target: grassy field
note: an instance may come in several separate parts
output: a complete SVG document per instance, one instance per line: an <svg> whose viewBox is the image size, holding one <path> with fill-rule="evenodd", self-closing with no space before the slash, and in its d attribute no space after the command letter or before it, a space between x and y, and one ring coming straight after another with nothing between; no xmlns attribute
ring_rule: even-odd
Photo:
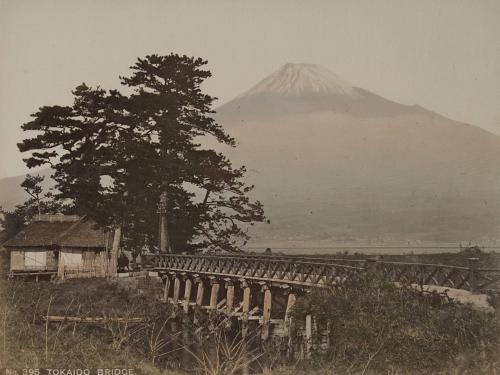
<svg viewBox="0 0 500 375"><path fill-rule="evenodd" d="M197 359L185 350L183 355L191 359L198 374L210 375L237 374L234 363L241 363L242 356L255 355L259 357L259 370L266 375L303 374L313 375L332 374L344 375L353 374L492 374L500 372L500 324L498 311L488 313L448 301L436 295L424 296L414 290L395 287L382 281L372 279L356 279L344 288L312 293L299 300L292 314L297 321L304 321L304 314L312 314L319 324L331 324L330 350L315 353L310 360L291 360L284 355L278 343L267 343L264 348L266 352L241 353L241 345L224 342L217 330L202 345ZM177 314L178 328L192 330L197 327L185 325L181 313L158 301L155 295L125 289L116 283L103 279L72 280L62 283L11 282L1 278L0 286L0 367L55 367L64 368L87 367L131 367L145 374L181 374L180 363L170 351L183 348L174 346L176 332L168 330L173 314ZM42 318L47 315L54 315L109 318L109 323L97 325L66 323L49 324ZM410 260L460 264L472 254L415 254ZM498 254L478 253L482 263L490 265ZM144 323L124 325L115 319L142 318ZM6 256L0 253L0 267L6 270ZM198 324L206 328L213 324L209 319ZM291 341L298 340L298 336L292 336Z"/></svg>

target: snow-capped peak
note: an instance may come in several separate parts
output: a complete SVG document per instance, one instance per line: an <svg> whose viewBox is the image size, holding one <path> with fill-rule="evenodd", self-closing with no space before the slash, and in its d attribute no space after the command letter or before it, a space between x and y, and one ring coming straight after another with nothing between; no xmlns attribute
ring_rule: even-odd
<svg viewBox="0 0 500 375"><path fill-rule="evenodd" d="M353 86L324 67L314 64L297 64L287 63L275 72L264 79L239 97L248 96L264 93L271 93L289 96L298 96L308 94L329 94L354 96Z"/></svg>

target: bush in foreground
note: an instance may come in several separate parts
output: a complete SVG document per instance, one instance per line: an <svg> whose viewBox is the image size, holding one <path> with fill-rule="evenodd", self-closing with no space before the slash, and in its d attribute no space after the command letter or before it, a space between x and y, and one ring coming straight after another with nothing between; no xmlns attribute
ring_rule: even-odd
<svg viewBox="0 0 500 375"><path fill-rule="evenodd" d="M377 373L432 373L453 368L462 373L488 373L500 367L500 324L497 314L478 311L471 307L455 303L437 294L425 295L409 287L398 287L391 283L369 277L362 277L330 290L316 290L298 301L293 311L294 320L303 322L306 314L311 314L320 326L330 324L330 348L321 354L316 354L313 358L314 363L335 368L338 373L366 373L368 369Z"/></svg>

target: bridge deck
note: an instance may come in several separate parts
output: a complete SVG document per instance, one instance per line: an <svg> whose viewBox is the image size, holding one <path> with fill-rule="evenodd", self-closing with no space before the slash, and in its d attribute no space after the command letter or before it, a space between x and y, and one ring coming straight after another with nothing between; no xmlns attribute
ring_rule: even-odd
<svg viewBox="0 0 500 375"><path fill-rule="evenodd" d="M308 287L321 287L330 286L344 280L354 274L365 271L372 271L391 281L410 284L427 285L433 285L473 291L500 290L500 269L476 267L477 259L470 259L470 267L464 267L434 264L396 262L368 260L339 259L307 257L254 255L247 254L237 255L191 255L169 254L155 254L147 257L157 271L205 275L217 277L245 279L303 286Z"/></svg>

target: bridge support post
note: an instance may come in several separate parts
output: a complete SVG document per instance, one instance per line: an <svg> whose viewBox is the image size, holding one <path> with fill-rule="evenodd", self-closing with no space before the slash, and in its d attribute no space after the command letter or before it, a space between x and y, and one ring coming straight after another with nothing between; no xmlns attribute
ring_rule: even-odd
<svg viewBox="0 0 500 375"><path fill-rule="evenodd" d="M468 258L469 268L469 280L471 292L473 293L477 291L477 273L476 271L479 258Z"/></svg>
<svg viewBox="0 0 500 375"><path fill-rule="evenodd" d="M288 337L290 336L290 316L291 310L294 305L296 301L296 295L293 293L289 293L288 296L287 304L285 312L284 322L285 336Z"/></svg>
<svg viewBox="0 0 500 375"><path fill-rule="evenodd" d="M180 287L180 281L179 277L176 276L174 280L174 286L173 303L176 304L177 304L179 299Z"/></svg>
<svg viewBox="0 0 500 375"><path fill-rule="evenodd" d="M165 278L164 294L163 298L164 302L168 302L169 294L170 290L170 286L171 282L169 277L167 275Z"/></svg>
<svg viewBox="0 0 500 375"><path fill-rule="evenodd" d="M196 305L198 306L202 306L203 302L204 294L204 284L202 279L196 279L197 285Z"/></svg>
<svg viewBox="0 0 500 375"><path fill-rule="evenodd" d="M248 331L248 318L250 309L250 305L251 291L249 286L245 280L241 280L241 286L243 289L242 312L242 336L244 339L247 335Z"/></svg>
<svg viewBox="0 0 500 375"><path fill-rule="evenodd" d="M195 284L197 284L196 298L195 302L196 306L200 307L203 305L204 293L204 284L203 279L202 279L196 275L195 278ZM195 309L193 316L193 320L196 325L198 322L198 318L199 318L196 310Z"/></svg>
<svg viewBox="0 0 500 375"><path fill-rule="evenodd" d="M263 287L264 291L263 312L263 319L262 332L261 336L263 340L267 340L269 336L269 328L271 312L272 296L270 288L266 285Z"/></svg>
<svg viewBox="0 0 500 375"><path fill-rule="evenodd" d="M312 317L310 314L306 315L305 328L305 336L306 344L305 342L306 350L306 357L308 360L311 356L312 344Z"/></svg>
<svg viewBox="0 0 500 375"><path fill-rule="evenodd" d="M233 309L234 298L234 294L235 290L234 289L234 285L231 280L227 280L226 283L226 308L227 314L231 314Z"/></svg>
<svg viewBox="0 0 500 375"><path fill-rule="evenodd" d="M192 283L191 279L187 278L186 277L184 295L183 308L186 313L188 313L191 294Z"/></svg>
<svg viewBox="0 0 500 375"><path fill-rule="evenodd" d="M220 286L220 285L216 279L212 279L211 284L212 284L211 288L210 305L210 309L212 309L216 310L217 308L218 294Z"/></svg>

